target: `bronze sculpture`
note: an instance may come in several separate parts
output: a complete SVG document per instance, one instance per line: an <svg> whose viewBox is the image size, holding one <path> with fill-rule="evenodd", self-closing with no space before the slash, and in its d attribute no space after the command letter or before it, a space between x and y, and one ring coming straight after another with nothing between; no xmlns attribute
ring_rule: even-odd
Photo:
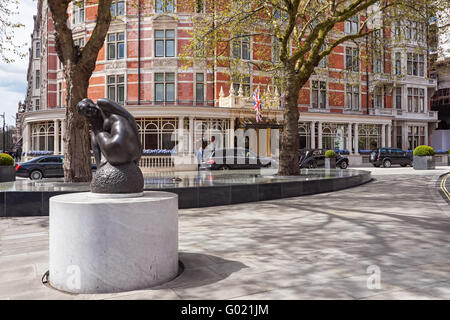
<svg viewBox="0 0 450 320"><path fill-rule="evenodd" d="M92 100L85 98L77 104L78 113L87 118L91 128L91 145L97 166L97 171L94 175L91 185L91 191L95 193L138 193L142 192L144 183L142 173L138 166L138 162L142 154L142 146L140 142L138 129L134 117L124 108L112 100L106 99L98 99L96 105Z"/></svg>

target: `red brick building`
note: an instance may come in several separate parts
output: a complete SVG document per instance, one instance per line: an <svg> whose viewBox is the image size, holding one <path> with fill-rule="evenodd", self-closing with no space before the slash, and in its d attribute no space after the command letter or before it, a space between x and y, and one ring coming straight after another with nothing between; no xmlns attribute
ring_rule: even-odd
<svg viewBox="0 0 450 320"><path fill-rule="evenodd" d="M212 135L219 137L216 143L223 147L243 145L260 154L277 156L278 135L283 119L283 93L278 91L271 76L248 65L248 72L238 79L230 75L230 69L222 64L209 68L196 65L184 68L180 55L185 45L191 41L192 16L195 10L169 5L162 0L149 0L140 2L155 1L155 9L141 9L125 1L115 0L112 9L116 18L111 24L105 43L98 56L96 68L91 78L88 95L93 100L106 96L124 105L135 117L139 126L144 149L178 149L178 158L190 157L203 141L209 141ZM298 105L300 112L299 132L300 138L299 148L317 148L347 150L355 164L363 161L359 151L379 147L397 147L406 150L428 143L430 132L436 127L437 113L430 110L430 99L436 87L435 80L428 77L428 49L425 25L412 21L404 21L397 25L382 25L386 31L381 35L385 40L404 33L402 46L386 45L380 55L373 54L371 63L367 67L359 55L360 46L350 43L341 44L321 63L307 85L301 89ZM45 0L39 0L32 48L30 52L29 89L26 101L26 111L22 115L24 152L45 150L61 153L63 149L64 115L64 83L62 67L56 54L52 20ZM70 22L76 44L83 48L95 26L96 6L87 1L84 5L70 7ZM250 39L243 38L234 52L230 49L230 55L238 55L241 61L264 60L268 51L273 56L275 48L270 37L261 36ZM257 87L264 93L263 106L264 120L256 125L251 94ZM352 33L365 17L359 16L336 26L338 34ZM150 161L144 166L160 166L162 157ZM168 166L177 165L177 160L172 157Z"/></svg>

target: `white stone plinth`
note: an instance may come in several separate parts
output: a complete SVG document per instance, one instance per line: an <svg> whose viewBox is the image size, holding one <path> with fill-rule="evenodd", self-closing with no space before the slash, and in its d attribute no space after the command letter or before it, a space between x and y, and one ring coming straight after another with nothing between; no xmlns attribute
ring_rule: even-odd
<svg viewBox="0 0 450 320"><path fill-rule="evenodd" d="M52 286L60 290L76 293L102 293L126 291L147 288L169 281L178 275L178 195L166 192L144 192L142 196L136 195L128 198L120 197L113 198L109 195L101 196L88 193L75 193L50 197L50 228L49 232L50 246L49 281Z"/></svg>

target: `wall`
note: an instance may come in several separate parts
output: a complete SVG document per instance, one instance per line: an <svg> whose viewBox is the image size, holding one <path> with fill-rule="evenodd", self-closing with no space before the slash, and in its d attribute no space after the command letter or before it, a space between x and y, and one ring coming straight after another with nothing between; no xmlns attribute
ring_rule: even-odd
<svg viewBox="0 0 450 320"><path fill-rule="evenodd" d="M450 149L450 130L435 130L432 134L430 138L431 138L431 146L436 150L446 150Z"/></svg>

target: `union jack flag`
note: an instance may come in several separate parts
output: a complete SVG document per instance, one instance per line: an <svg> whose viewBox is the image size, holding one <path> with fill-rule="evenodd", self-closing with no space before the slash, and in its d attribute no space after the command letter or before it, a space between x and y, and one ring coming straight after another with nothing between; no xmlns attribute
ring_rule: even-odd
<svg viewBox="0 0 450 320"><path fill-rule="evenodd" d="M259 89L255 89L255 91L253 95L254 104L254 108L256 117L256 122L260 122L261 121L263 117L261 109L262 109L262 103L259 91Z"/></svg>

